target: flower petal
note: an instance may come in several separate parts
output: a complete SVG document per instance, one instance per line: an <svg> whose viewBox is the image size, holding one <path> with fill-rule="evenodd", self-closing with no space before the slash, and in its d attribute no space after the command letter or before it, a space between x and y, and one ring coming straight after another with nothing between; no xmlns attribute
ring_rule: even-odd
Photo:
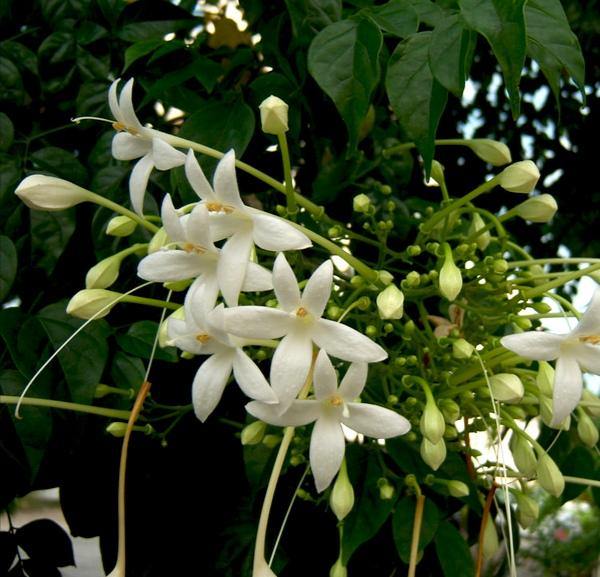
<svg viewBox="0 0 600 577"><path fill-rule="evenodd" d="M235 152L231 148L219 162L216 167L213 179L214 192L217 199L224 204L238 208L245 209L245 206L241 199L236 178L235 163Z"/></svg>
<svg viewBox="0 0 600 577"><path fill-rule="evenodd" d="M356 362L350 365L345 375L342 379L340 384L338 394L346 401L352 401L360 396L365 386L368 372L368 363Z"/></svg>
<svg viewBox="0 0 600 577"><path fill-rule="evenodd" d="M177 250L161 250L145 257L139 262L137 274L143 279L159 282L164 282L184 280L196 277L205 272L207 268L207 264L201 255Z"/></svg>
<svg viewBox="0 0 600 577"><path fill-rule="evenodd" d="M349 416L341 419L343 423L355 431L374 438L388 438L393 437L407 433L411 427L410 422L404 417L393 411L386 408L370 404L354 403L350 402L348 405Z"/></svg>
<svg viewBox="0 0 600 577"><path fill-rule="evenodd" d="M600 375L600 348L596 345L580 342L575 345L571 349L583 372L588 372Z"/></svg>
<svg viewBox="0 0 600 577"><path fill-rule="evenodd" d="M108 101L111 112L115 120L122 121L119 116L121 116L118 101L117 91L120 78L117 78L111 85L109 89L108 96Z"/></svg>
<svg viewBox="0 0 600 577"><path fill-rule="evenodd" d="M314 421L318 418L321 412L321 402L313 400L295 400L289 408L282 414L279 405L267 404L256 401L251 402L246 405L246 409L248 413L264 422L277 426L302 426Z"/></svg>
<svg viewBox="0 0 600 577"><path fill-rule="evenodd" d="M333 366L327 354L324 350L320 350L315 363L313 382L316 397L320 400L323 400L335 394L337 390L337 377Z"/></svg>
<svg viewBox="0 0 600 577"><path fill-rule="evenodd" d="M186 158L185 154L175 148L160 138L154 137L152 139L152 154L155 166L159 170L169 170L175 167L183 165L185 162Z"/></svg>
<svg viewBox="0 0 600 577"><path fill-rule="evenodd" d="M554 360L560 355L560 346L566 336L537 331L529 331L527 332L510 335L503 337L500 342L506 348L522 357L534 360Z"/></svg>
<svg viewBox="0 0 600 577"><path fill-rule="evenodd" d="M180 217L173 204L170 194L166 194L161 207L161 220L170 240L176 242L183 242L185 239L185 235L183 227L181 223Z"/></svg>
<svg viewBox="0 0 600 577"><path fill-rule="evenodd" d="M192 389L192 400L196 416L203 422L212 412L219 402L232 370L233 351L224 354L214 355L208 358L200 367L195 376Z"/></svg>
<svg viewBox="0 0 600 577"><path fill-rule="evenodd" d="M557 359L554 383L553 406L553 416L551 425L555 426L563 422L574 409L577 405L581 397L583 380L580 368L574 356L563 354Z"/></svg>
<svg viewBox="0 0 600 577"><path fill-rule="evenodd" d="M306 235L281 218L256 210L251 213L254 226L254 241L256 245L266 250L277 252L279 251L298 250L310 247L312 244Z"/></svg>
<svg viewBox="0 0 600 577"><path fill-rule="evenodd" d="M272 338L279 338L288 332L293 327L293 322L288 313L280 310L267 307L255 306L241 306L223 310L225 331L238 336L251 339Z"/></svg>
<svg viewBox="0 0 600 577"><path fill-rule="evenodd" d="M267 269L253 262L249 262L242 287L242 290L246 292L250 292L254 291L259 292L273 289L273 284L272 273Z"/></svg>
<svg viewBox="0 0 600 577"><path fill-rule="evenodd" d="M333 264L331 260L327 260L318 267L309 278L302 294L301 303L314 317L319 318L322 316L330 296L332 288L333 276Z"/></svg>
<svg viewBox="0 0 600 577"><path fill-rule="evenodd" d="M387 354L385 350L366 336L352 328L342 324L325 319L318 319L315 324L312 330L312 337L315 343L321 348L326 350L328 354L340 359L355 362L355 361L366 362L378 362L387 358Z"/></svg>
<svg viewBox="0 0 600 577"><path fill-rule="evenodd" d="M120 118L116 118L128 127L126 128L131 128L141 132L143 128L137 117L133 106L132 95L134 81L133 77L125 83L125 84L119 95L119 104Z"/></svg>
<svg viewBox="0 0 600 577"><path fill-rule="evenodd" d="M278 399L275 393L258 367L240 348L235 350L235 355L233 361L233 368L234 376L237 382L244 394L253 399L269 404L278 404Z"/></svg>
<svg viewBox="0 0 600 577"><path fill-rule="evenodd" d="M274 291L280 306L284 311L293 312L300 306L300 293L296 278L284 254L280 252L274 261L273 270L273 279Z"/></svg>
<svg viewBox="0 0 600 577"><path fill-rule="evenodd" d="M167 332L169 340L169 345L175 346L180 349L198 355L203 353L203 344L195 338L196 335L190 332L190 328L187 322L183 320L170 317L167 322Z"/></svg>
<svg viewBox="0 0 600 577"><path fill-rule="evenodd" d="M587 309L580 321L570 335L572 337L600 336L600 288L597 288Z"/></svg>
<svg viewBox="0 0 600 577"><path fill-rule="evenodd" d="M214 245L211 239L209 227L209 214L206 206L202 204L198 204L186 218L184 226L186 233L186 239L192 243L203 248L208 251L215 251Z"/></svg>
<svg viewBox="0 0 600 577"><path fill-rule="evenodd" d="M340 424L336 419L323 416L316 421L312 432L309 452L310 458L310 463L317 491L321 492L328 487L339 470L344 456L345 446L345 438Z"/></svg>
<svg viewBox="0 0 600 577"><path fill-rule="evenodd" d="M189 149L185 163L185 172L188 180L191 186L201 200L206 201L214 201L215 197L214 193L195 156L193 150Z"/></svg>
<svg viewBox="0 0 600 577"><path fill-rule="evenodd" d="M134 136L126 132L118 132L112 139L111 151L114 158L118 160L122 160L126 161L142 157L151 151L152 147L151 142L138 136Z"/></svg>
<svg viewBox="0 0 600 577"><path fill-rule="evenodd" d="M139 160L134 167L130 176L129 182L130 196L131 203L134 210L137 214L142 215L143 213L143 203L149 177L154 167L152 157L150 153L148 153Z"/></svg>
<svg viewBox="0 0 600 577"><path fill-rule="evenodd" d="M215 305L219 290L216 273L209 273L203 274L196 279L188 289L185 300L185 305L186 311L189 311L196 325L204 330L212 335L214 331L209 330L209 323L207 319L208 311L212 311ZM220 341L227 342L227 338L222 339L221 335L217 335Z"/></svg>
<svg viewBox="0 0 600 577"><path fill-rule="evenodd" d="M235 234L226 241L221 250L219 261L217 267L217 273L219 285L223 297L228 306L237 306L240 292L245 278L251 250L253 245L251 233L249 232L239 232Z"/></svg>

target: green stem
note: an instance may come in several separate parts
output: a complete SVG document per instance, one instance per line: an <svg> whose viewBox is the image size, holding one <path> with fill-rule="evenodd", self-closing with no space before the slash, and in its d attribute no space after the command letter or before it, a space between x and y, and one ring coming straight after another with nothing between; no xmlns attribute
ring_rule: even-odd
<svg viewBox="0 0 600 577"><path fill-rule="evenodd" d="M88 196L89 194L89 200L94 203L104 207L115 212L126 216L133 220L141 226L145 228L149 231L154 234L159 231L159 227L149 222L135 213L116 203L107 199L102 196L85 189L80 189L85 191Z"/></svg>
<svg viewBox="0 0 600 577"><path fill-rule="evenodd" d="M574 280L600 269L600 261L599 263L585 268L574 271L570 274L555 280L543 284L537 287L522 292L524 298L530 299L543 294L554 288L565 285L569 281Z"/></svg>
<svg viewBox="0 0 600 577"><path fill-rule="evenodd" d="M27 405L53 408L103 416L120 419L128 419L130 415L130 411L112 409L56 400L25 397L20 402L21 405ZM19 404L19 396L14 396L0 395L0 404Z"/></svg>
<svg viewBox="0 0 600 577"><path fill-rule="evenodd" d="M174 310L178 310L181 306L180 304L152 298L135 296L131 295L128 295L123 297L120 302L126 302L156 307L169 309Z"/></svg>
<svg viewBox="0 0 600 577"><path fill-rule="evenodd" d="M589 486L600 487L600 480L589 479L569 476L563 476L565 481L570 483L584 485Z"/></svg>
<svg viewBox="0 0 600 577"><path fill-rule="evenodd" d="M513 268L526 266L530 266L536 264L540 265L547 264L583 264L596 263L600 264L600 258L561 258L557 257L555 258L534 259L518 261L513 261L508 264L509 268ZM519 249L518 245L516 245Z"/></svg>
<svg viewBox="0 0 600 577"><path fill-rule="evenodd" d="M289 215L294 216L297 211L297 207L292 178L290 157L289 152L286 135L285 133L278 133L278 138L279 146L281 153L284 174L285 186L285 192L287 199L287 210Z"/></svg>

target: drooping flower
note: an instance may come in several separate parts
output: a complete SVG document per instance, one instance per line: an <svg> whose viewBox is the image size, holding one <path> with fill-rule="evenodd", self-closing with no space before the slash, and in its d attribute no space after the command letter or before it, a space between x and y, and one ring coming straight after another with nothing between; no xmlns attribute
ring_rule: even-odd
<svg viewBox="0 0 600 577"><path fill-rule="evenodd" d="M341 424L348 426L355 431L374 438L389 438L407 433L410 429L410 424L407 419L391 410L370 404L354 402L363 390L366 383L368 365L363 362L351 364L338 387L335 370L326 352L321 349L315 363L313 384L316 399L294 400L286 411L281 415L277 405L269 405L256 401L249 403L246 407L249 413L261 420L277 426L300 426L315 422L311 437L309 453L310 463L317 491L321 492L328 487L340 468L345 453L345 439Z"/></svg>
<svg viewBox="0 0 600 577"><path fill-rule="evenodd" d="M232 149L223 157L216 167L214 177L214 190L210 185L196 159L191 149L187 157L185 166L187 178L204 205L214 218L210 219L213 240L228 238L222 248L217 274L224 298L230 306L235 306L244 280L252 249L254 244L266 250L275 251L300 250L312 246L311 241L303 233L281 218L245 205L241 199L235 173L235 154Z"/></svg>
<svg viewBox="0 0 600 577"><path fill-rule="evenodd" d="M525 358L542 361L556 360L553 393L553 426L561 423L578 404L582 393L582 371L600 374L600 303L600 289L596 289L588 308L578 324L569 334L561 335L538 331L530 331L503 337L501 342L504 347Z"/></svg>
<svg viewBox="0 0 600 577"><path fill-rule="evenodd" d="M135 211L141 215L143 211L143 202L148 180L152 171L155 167L159 170L168 170L184 164L185 160L185 154L177 150L165 141L163 134L158 131L142 126L135 113L132 100L133 78L127 82L117 98L117 90L120 79L116 79L112 84L109 90L109 106L116 121L113 126L118 132L114 137L112 143L112 155L119 160L131 160L140 158L132 170L129 182L131 203Z"/></svg>
<svg viewBox="0 0 600 577"><path fill-rule="evenodd" d="M301 296L296 277L282 252L276 258L273 268L273 286L280 308L253 306L233 307L224 311L225 331L238 336L248 338L283 338L273 355L270 373L270 382L280 401L282 411L289 406L300 390L307 377L312 361L313 343L334 357L351 362L378 362L388 357L386 351L366 336L344 324L321 318L330 296L333 280L333 266L330 260L319 266L309 279Z"/></svg>

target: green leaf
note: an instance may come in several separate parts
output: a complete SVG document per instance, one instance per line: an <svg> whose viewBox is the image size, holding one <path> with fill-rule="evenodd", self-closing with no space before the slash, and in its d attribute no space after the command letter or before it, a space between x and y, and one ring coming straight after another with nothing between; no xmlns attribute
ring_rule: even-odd
<svg viewBox="0 0 600 577"><path fill-rule="evenodd" d="M158 38L163 39L166 34L193 27L196 23L195 19L182 20L156 20L152 21L138 22L127 24L117 33L118 38L127 42L137 42L154 38Z"/></svg>
<svg viewBox="0 0 600 577"><path fill-rule="evenodd" d="M35 339L39 339L39 327L35 319L30 319L19 307L13 307L0 310L0 336L3 340L14 364L23 375L31 376L39 362L38 350L34 343ZM20 333L26 333L27 338L19 339Z"/></svg>
<svg viewBox="0 0 600 577"><path fill-rule="evenodd" d="M459 98L461 98L473 54L474 43L476 42L476 34L465 26L463 20L460 15L456 14L440 21L433 31L429 51L429 63L435 79L450 92Z"/></svg>
<svg viewBox="0 0 600 577"><path fill-rule="evenodd" d="M587 447L579 446L574 448L560 464L560 470L563 475L593 480L598 478L596 474L597 467L600 467L600 457ZM564 491L561 496L562 503L574 499L586 490L586 485L581 485L573 483L566 483Z"/></svg>
<svg viewBox="0 0 600 577"><path fill-rule="evenodd" d="M8 294L15 278L17 269L17 251L11 239L5 236L0 236L0 301L1 303Z"/></svg>
<svg viewBox="0 0 600 577"><path fill-rule="evenodd" d="M469 26L484 36L490 45L499 63L502 70L509 98L513 118L518 118L520 105L519 85L525 58L526 44L526 32L524 14L524 8L525 0L512 0L508 2L504 0L459 0L462 16Z"/></svg>
<svg viewBox="0 0 600 577"><path fill-rule="evenodd" d="M140 321L133 324L128 330L126 334L117 335L116 339L119 346L126 352L134 356L146 359L150 358L155 338L159 327L158 323L151 321ZM156 347L155 359L171 362L178 362L178 351L173 347L165 347L167 348Z"/></svg>
<svg viewBox="0 0 600 577"><path fill-rule="evenodd" d="M429 175L430 168L434 153L434 142L438 124L447 101L447 90L434 79L429 63L429 51L432 32L422 32L413 35L400 43L390 58L387 71L386 86L390 103L408 140L414 142L423 157L426 174Z"/></svg>
<svg viewBox="0 0 600 577"><path fill-rule="evenodd" d="M417 12L409 0L391 0L385 4L368 9L367 13L378 25L382 30L398 37L404 38L418 31L419 20Z"/></svg>
<svg viewBox="0 0 600 577"><path fill-rule="evenodd" d="M126 164L120 164L119 165L105 166L95 173L90 185L91 189L102 196L113 197L117 191L122 190L124 199L127 197L125 184L127 176L129 175L130 169Z"/></svg>
<svg viewBox="0 0 600 577"><path fill-rule="evenodd" d="M131 389L138 390L144 380L145 374L145 368L143 362L138 358L127 355L119 351L114 356L111 367L111 375L115 386L125 389Z"/></svg>
<svg viewBox="0 0 600 577"><path fill-rule="evenodd" d="M350 151L354 150L357 144L360 125L367 113L373 91L377 85L380 76L379 55L382 44L382 36L380 30L371 20L362 18L357 20L345 20L332 24L320 32L311 43L308 53L308 67L311 74L323 90L334 102L348 129Z"/></svg>
<svg viewBox="0 0 600 577"><path fill-rule="evenodd" d="M83 21L77 30L76 35L77 44L83 45L87 45L97 41L98 40L104 38L108 35L108 31L100 25L90 21Z"/></svg>
<svg viewBox="0 0 600 577"><path fill-rule="evenodd" d="M439 5L429 0L409 0L417 14L419 21L433 28L442 20L447 16L447 11L445 10Z"/></svg>
<svg viewBox="0 0 600 577"><path fill-rule="evenodd" d="M324 28L329 25L340 20L342 13L342 4L341 0L286 0L287 9L290 15L294 35L303 45L307 44L314 36Z"/></svg>
<svg viewBox="0 0 600 577"><path fill-rule="evenodd" d="M13 102L18 104L22 104L25 94L23 88L23 84L20 72L13 62L4 57L0 57L0 85L2 89L0 92L0 102L4 101Z"/></svg>
<svg viewBox="0 0 600 577"><path fill-rule="evenodd" d="M123 72L125 72L134 62L152 52L157 48L164 44L164 41L162 37L151 38L134 43L125 50L125 58Z"/></svg>
<svg viewBox="0 0 600 577"><path fill-rule="evenodd" d="M475 572L472 558L467 543L458 530L450 523L446 521L439 525L434 541L437 555L445 577L469 577L473 576Z"/></svg>
<svg viewBox="0 0 600 577"><path fill-rule="evenodd" d="M39 75L37 63L37 56L31 49L20 43L15 41L5 41L0 44L0 54L5 55L22 70L26 70L35 76Z"/></svg>
<svg viewBox="0 0 600 577"><path fill-rule="evenodd" d="M416 508L416 499L412 496L407 496L397 502L392 519L392 525L394 541L399 555L404 563L408 563L410 559L412 535ZM423 516L420 534L419 545L419 551L423 551L426 546L431 542L434 537L440 523L440 513L438 508L432 500L426 498L424 503Z"/></svg>
<svg viewBox="0 0 600 577"><path fill-rule="evenodd" d="M76 108L77 116L103 116L106 106L107 99L106 95L108 86L106 82L92 80L82 84L77 95L76 102Z"/></svg>
<svg viewBox="0 0 600 577"><path fill-rule="evenodd" d="M102 59L95 57L88 51L79 47L77 49L77 58L76 65L82 79L88 81L94 80L103 81L108 77L110 73L110 65L109 57L105 55ZM103 87L102 94L104 94L106 84L103 83Z"/></svg>
<svg viewBox="0 0 600 577"><path fill-rule="evenodd" d="M2 214L4 208L8 207L10 211L14 210L14 190L22 175L22 170L20 164L20 158L0 153L0 214Z"/></svg>
<svg viewBox="0 0 600 577"><path fill-rule="evenodd" d="M527 33L527 54L538 63L552 90L558 106L560 101L560 79L563 74L569 74L579 89L584 103L586 98L585 91L585 64L578 40L571 30L560 0L530 0L525 6L525 17Z"/></svg>
<svg viewBox="0 0 600 577"><path fill-rule="evenodd" d="M30 215L30 231L31 237L32 259L36 266L45 270L50 275L61 256L75 230L75 212L73 208L65 211L49 212L31 210Z"/></svg>
<svg viewBox="0 0 600 577"><path fill-rule="evenodd" d="M38 57L40 61L40 71L43 70L42 66L57 64L67 62L73 62L76 58L76 44L75 37L72 32L60 31L62 32L56 32L47 37L38 48Z"/></svg>
<svg viewBox="0 0 600 577"><path fill-rule="evenodd" d="M87 170L77 158L69 151L54 146L50 146L36 151L31 155L31 159L36 169L48 172L82 186L86 185L87 177Z"/></svg>
<svg viewBox="0 0 600 577"><path fill-rule="evenodd" d="M7 151L11 147L14 137L14 129L13 124L9 117L4 113L0 111L0 151Z"/></svg>

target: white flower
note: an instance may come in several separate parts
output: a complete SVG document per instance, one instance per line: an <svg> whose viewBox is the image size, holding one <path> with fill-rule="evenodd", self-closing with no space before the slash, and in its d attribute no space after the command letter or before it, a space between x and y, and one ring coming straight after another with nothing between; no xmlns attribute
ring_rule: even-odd
<svg viewBox="0 0 600 577"><path fill-rule="evenodd" d="M225 331L246 338L283 338L273 355L270 373L270 382L280 401L282 411L289 406L300 390L307 377L312 361L313 343L333 356L347 361L372 362L381 361L388 357L386 351L363 334L342 324L321 318L330 296L333 279L333 266L330 259L317 268L307 282L301 296L295 276L283 253L279 253L273 267L273 286L279 305L278 309L256 306L233 307L224 311Z"/></svg>
<svg viewBox="0 0 600 577"><path fill-rule="evenodd" d="M299 250L312 246L311 242L303 233L281 218L247 206L242 202L237 183L235 169L235 153L231 149L216 166L214 177L214 189L210 186L193 153L190 149L186 161L186 175L191 185L208 210L215 218L211 219L211 228L214 241L229 237L221 249L221 258L218 270L219 283L226 301L230 306L236 305L254 244L266 250L273 251Z"/></svg>
<svg viewBox="0 0 600 577"><path fill-rule="evenodd" d="M366 363L352 363L338 387L336 373L325 351L321 350L315 363L313 386L316 399L294 400L291 405L283 414L279 413L277 405L268 405L256 401L249 403L246 407L249 413L259 419L276 426L301 426L315 421L310 443L310 463L317 490L321 492L328 487L340 468L345 453L345 439L341 424L348 426L355 431L374 438L389 438L407 433L410 429L410 424L407 419L389 409L369 404L353 402L361 393L365 385L368 368Z"/></svg>
<svg viewBox="0 0 600 577"><path fill-rule="evenodd" d="M553 426L561 423L577 405L582 393L582 371L600 374L600 307L600 289L597 289L587 310L576 327L567 335L559 335L536 331L530 331L503 337L501 342L504 347L525 358L542 361L556 360L556 368L554 380L553 405Z"/></svg>
<svg viewBox="0 0 600 577"><path fill-rule="evenodd" d="M27 176L16 188L15 193L27 206L35 210L48 211L58 211L66 209L88 200L92 200L90 192L72 183L62 179L50 176L39 174Z"/></svg>
<svg viewBox="0 0 600 577"><path fill-rule="evenodd" d="M141 278L158 282L176 281L199 277L190 290L202 289L205 301L204 308L213 308L220 288L227 303L232 304L237 303L238 294L233 294L228 286L226 275L219 275L219 271L223 266L223 252L214 246L210 235L208 210L204 204L199 204L187 215L180 216L174 207L170 195L166 195L162 205L162 221L169 238L172 242L162 249L148 255L139 263L138 274ZM271 290L272 285L270 272L255 263L248 262L245 266L241 289L251 291Z"/></svg>
<svg viewBox="0 0 600 577"><path fill-rule="evenodd" d="M277 398L259 368L242 350L243 343L238 339L231 338L210 321L209 314L213 318L222 312L223 304L210 313L203 307L194 304L194 293L190 292L186 295L184 320L171 316L168 321L167 328L169 339L168 344L197 355L211 355L199 368L193 381L192 397L195 414L203 423L219 403L232 371L237 382L243 392L251 398L267 403L277 403Z"/></svg>
<svg viewBox="0 0 600 577"><path fill-rule="evenodd" d="M160 170L167 170L185 164L185 155L173 147L164 140L164 135L158 131L142 126L135 113L132 101L133 78L127 82L117 98L117 87L120 79L116 79L112 84L109 90L109 106L116 121L113 126L118 132L114 137L112 143L112 155L119 160L129 160L140 158L132 170L129 182L131 203L135 211L141 215L143 211L143 200L149 177L154 167Z"/></svg>

